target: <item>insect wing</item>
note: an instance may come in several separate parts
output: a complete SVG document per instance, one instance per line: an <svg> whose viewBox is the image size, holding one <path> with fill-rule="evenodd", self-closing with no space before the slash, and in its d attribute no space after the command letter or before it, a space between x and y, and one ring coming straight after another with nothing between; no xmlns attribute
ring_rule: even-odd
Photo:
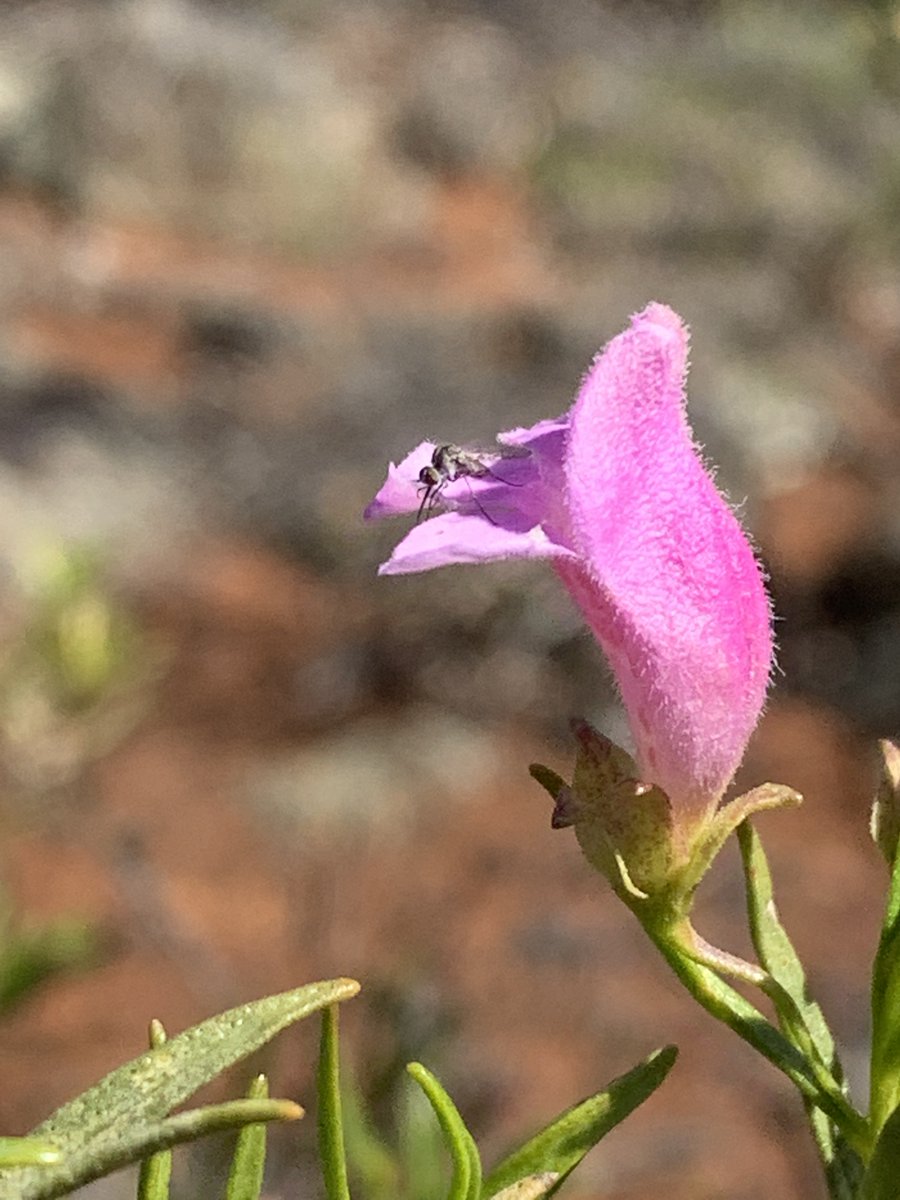
<svg viewBox="0 0 900 1200"><path fill-rule="evenodd" d="M458 476L478 477L489 473L490 468L481 455L471 451L459 449L456 456L456 467Z"/></svg>

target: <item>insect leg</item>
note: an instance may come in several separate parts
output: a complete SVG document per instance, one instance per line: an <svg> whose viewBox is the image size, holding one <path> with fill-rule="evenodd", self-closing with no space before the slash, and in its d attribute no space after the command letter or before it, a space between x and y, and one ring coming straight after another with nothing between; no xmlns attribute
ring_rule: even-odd
<svg viewBox="0 0 900 1200"><path fill-rule="evenodd" d="M420 489L422 497L418 510L415 524L418 525L422 520L424 511L434 489L431 484L423 484Z"/></svg>
<svg viewBox="0 0 900 1200"><path fill-rule="evenodd" d="M469 482L468 477L463 476L470 494L471 498L481 513L490 523L496 527L497 523L486 510L477 497Z"/></svg>
<svg viewBox="0 0 900 1200"><path fill-rule="evenodd" d="M430 481L423 485L423 493L421 502L417 513L416 524L420 523L424 516L430 516L437 504L440 495L449 480L443 479L437 483Z"/></svg>
<svg viewBox="0 0 900 1200"><path fill-rule="evenodd" d="M496 472L491 466L485 466L485 472L497 481L502 483L507 486L516 487L525 486L526 481L516 482L506 479L496 473Z"/></svg>

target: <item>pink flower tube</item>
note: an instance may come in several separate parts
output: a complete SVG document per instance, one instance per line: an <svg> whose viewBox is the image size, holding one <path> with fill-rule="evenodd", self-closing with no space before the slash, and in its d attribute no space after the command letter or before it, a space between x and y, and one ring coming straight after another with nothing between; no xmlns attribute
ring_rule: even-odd
<svg viewBox="0 0 900 1200"><path fill-rule="evenodd" d="M677 314L662 304L650 304L595 359L567 415L498 435L498 454L471 456L458 472L444 472L429 496L442 511L414 525L379 570L386 574L411 573L446 565L516 557L551 559L609 660L617 680L633 734L641 779L665 790L680 828L702 824L717 806L738 765L763 706L772 662L771 612L761 573L745 534L706 469L687 423L685 403L688 333ZM385 483L366 510L367 519L417 512L422 502L421 471L432 463L435 444L422 443L389 472Z"/></svg>

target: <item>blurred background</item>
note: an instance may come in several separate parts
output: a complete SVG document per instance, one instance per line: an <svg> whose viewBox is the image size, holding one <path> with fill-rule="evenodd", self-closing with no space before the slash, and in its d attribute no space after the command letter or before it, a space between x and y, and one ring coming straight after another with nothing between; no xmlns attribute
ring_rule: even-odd
<svg viewBox="0 0 900 1200"><path fill-rule="evenodd" d="M874 739L900 726L900 10L895 1L623 0L114 0L14 3L0 5L0 925L0 1129L17 1134L141 1047L151 1015L174 1031L223 1007L321 977L356 975L365 993L345 1010L348 1057L386 1135L404 1104L397 1064L419 1056L442 1076L490 1156L668 1040L681 1044L681 1061L660 1093L595 1152L569 1186L571 1195L637 1200L664 1187L671 1200L819 1197L799 1102L778 1075L691 1006L565 833L550 833L548 803L525 770L534 758L568 770L567 719L585 714L613 737L627 737L602 660L549 571L524 563L382 580L374 573L403 526L363 527L359 516L387 466L423 438L479 444L500 430L564 411L593 353L651 298L672 304L693 327L691 410L696 430L760 547L776 601L781 672L737 785L773 779L802 789L805 807L761 819L785 916L838 1031L858 1100L865 1098L866 984L886 878L865 830L875 775ZM741 951L742 891L733 857L704 886L704 933ZM315 1029L288 1034L261 1060L277 1092L310 1102ZM269 1195L315 1195L310 1130L273 1138ZM225 1148L214 1143L176 1158L176 1195L211 1195ZM113 1200L133 1193L121 1175L90 1190ZM433 1149L422 1125L417 1152L427 1174Z"/></svg>

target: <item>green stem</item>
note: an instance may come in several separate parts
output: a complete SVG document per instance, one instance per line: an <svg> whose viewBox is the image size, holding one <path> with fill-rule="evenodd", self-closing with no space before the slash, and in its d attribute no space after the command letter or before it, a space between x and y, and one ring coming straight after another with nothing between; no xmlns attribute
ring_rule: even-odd
<svg viewBox="0 0 900 1200"><path fill-rule="evenodd" d="M679 934L672 940L694 961L720 975L725 974L756 986L772 1001L790 1039L805 1059L810 1071L822 1090L839 1102L845 1102L845 1096L840 1084L823 1058L806 1023L804 1016L791 994L765 969L712 946L695 931L688 921L684 921L679 928Z"/></svg>
<svg viewBox="0 0 900 1200"><path fill-rule="evenodd" d="M645 925L647 932L684 986L706 1011L730 1028L786 1075L804 1096L827 1114L843 1132L849 1144L866 1161L871 1153L871 1136L867 1121L852 1107L830 1078L825 1077L751 1004L719 977L712 968L687 955L683 947L673 939L669 930L657 930L651 925Z"/></svg>
<svg viewBox="0 0 900 1200"><path fill-rule="evenodd" d="M318 1107L318 1145L327 1200L350 1200L345 1153L339 1073L339 1042L338 1007L335 1003L323 1010L317 1083Z"/></svg>
<svg viewBox="0 0 900 1200"><path fill-rule="evenodd" d="M267 1126L262 1123L245 1125L239 1132L227 1182L225 1200L259 1200L263 1186L267 1141ZM249 1099L269 1099L268 1079L262 1073L251 1082L247 1095Z"/></svg>
<svg viewBox="0 0 900 1200"><path fill-rule="evenodd" d="M147 1157L141 1161L137 1193L138 1200L169 1200L172 1166L172 1150L165 1149ZM167 1036L164 1026L157 1018L150 1021L148 1039L151 1050L166 1044Z"/></svg>

